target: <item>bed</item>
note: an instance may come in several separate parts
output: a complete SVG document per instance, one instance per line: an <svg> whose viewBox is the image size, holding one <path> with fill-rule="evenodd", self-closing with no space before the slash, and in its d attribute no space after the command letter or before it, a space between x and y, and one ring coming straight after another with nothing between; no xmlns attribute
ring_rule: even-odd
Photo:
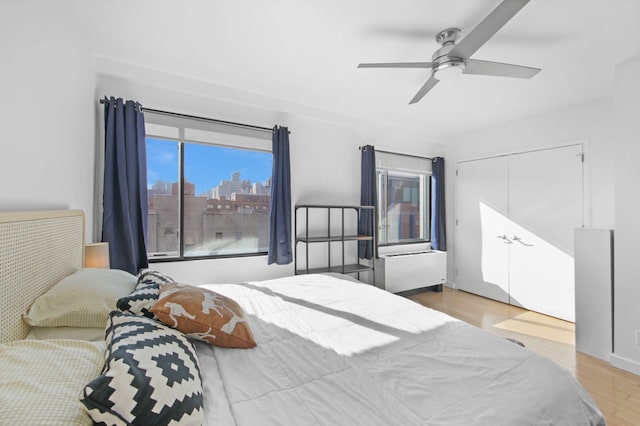
<svg viewBox="0 0 640 426"><path fill-rule="evenodd" d="M244 349L216 346L205 341L189 339L173 328L165 330L162 337L177 342L181 349L187 340L195 352L186 360L200 371L175 390L189 396L177 402L189 406L193 417L176 417L173 424L240 425L526 425L605 425L604 418L589 395L564 369L520 346L404 298L340 275L300 275L259 282L203 285L189 288L226 298L239 306L244 317L232 325L248 329L255 345ZM171 423L142 416L133 422L118 416L106 417L80 401L100 393L89 385L101 378L111 383L119 380L116 340L120 329L131 331L132 325L121 323L126 315L116 310L109 315L105 342L92 333L69 334L71 327L30 328L25 319L45 292L82 270L83 215L81 211L58 211L54 212L0 213L0 351L2 363L9 360L29 369L52 362L56 369L42 367L34 379L0 377L0 423L20 424L25 411L12 408L16 400L5 395L38 393L40 401L50 399L39 394L50 391L54 408L40 407L41 424L90 424L98 418L105 424L131 423L136 424ZM141 387L128 401L133 411L153 400L173 400L173 390L144 395ZM156 345L139 350L147 358L157 358L164 348ZM153 327L158 322L139 315L140 328ZM138 283L129 283L132 296L146 289ZM75 413L72 421L61 408L65 402ZM55 388L68 380L69 392ZM188 366L174 363L169 365L176 371ZM128 356L138 350L126 345ZM100 332L104 327L85 327Z"/></svg>

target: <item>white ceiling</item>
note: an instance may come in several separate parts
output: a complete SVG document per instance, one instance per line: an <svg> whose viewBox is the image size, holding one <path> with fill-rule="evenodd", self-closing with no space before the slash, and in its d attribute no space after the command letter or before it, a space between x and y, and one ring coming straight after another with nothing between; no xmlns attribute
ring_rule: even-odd
<svg viewBox="0 0 640 426"><path fill-rule="evenodd" d="M354 0L348 1L326 0L195 0L178 2L173 0L101 1L82 2L79 10L97 55L197 79L297 104L409 129L446 140L455 135L611 95L614 66L640 54L640 0L532 0L488 42L475 53L472 58L543 68L537 76L529 80L464 75L455 80L442 82L415 105L407 104L428 77L429 69L356 69L359 62L389 62L430 61L432 53L439 47L434 38L440 30L457 25L466 34L499 4L501 0Z"/></svg>

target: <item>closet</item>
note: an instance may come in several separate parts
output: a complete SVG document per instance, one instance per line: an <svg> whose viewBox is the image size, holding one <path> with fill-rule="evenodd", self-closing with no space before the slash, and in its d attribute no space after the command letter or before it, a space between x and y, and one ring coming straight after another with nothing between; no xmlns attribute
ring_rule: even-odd
<svg viewBox="0 0 640 426"><path fill-rule="evenodd" d="M571 321L575 319L573 244L573 228L583 226L583 145L573 145L461 162L457 164L456 188L455 271L457 287L462 290L503 302Z"/></svg>

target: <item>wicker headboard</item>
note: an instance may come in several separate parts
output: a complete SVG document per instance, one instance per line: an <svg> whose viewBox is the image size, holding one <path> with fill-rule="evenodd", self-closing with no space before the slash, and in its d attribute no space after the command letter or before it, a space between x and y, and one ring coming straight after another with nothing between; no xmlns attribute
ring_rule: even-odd
<svg viewBox="0 0 640 426"><path fill-rule="evenodd" d="M82 267L83 263L84 221L83 211L78 210L57 211L5 212L0 212L0 343L26 338L29 327L21 318L33 301L59 280Z"/></svg>

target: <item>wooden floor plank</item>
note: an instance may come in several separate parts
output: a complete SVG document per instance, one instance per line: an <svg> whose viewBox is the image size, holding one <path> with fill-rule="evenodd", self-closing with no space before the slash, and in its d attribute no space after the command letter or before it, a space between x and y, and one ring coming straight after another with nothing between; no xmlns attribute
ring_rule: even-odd
<svg viewBox="0 0 640 426"><path fill-rule="evenodd" d="M640 422L640 416L637 411L632 411L628 409L624 408L619 408L613 415L614 418L619 421L621 420L637 426Z"/></svg>
<svg viewBox="0 0 640 426"><path fill-rule="evenodd" d="M610 426L637 426L639 425L635 422L633 423L627 422L618 418L616 418L613 416L609 417L611 418L607 418L607 425Z"/></svg>
<svg viewBox="0 0 640 426"><path fill-rule="evenodd" d="M575 327L572 323L460 291L445 287L441 293L429 291L408 296L412 299L430 308L441 311L497 335L516 339L524 343L528 349L555 362L572 373L594 400L603 413L609 425L619 426L640 425L640 377L629 372L614 367L602 360L575 351Z"/></svg>

